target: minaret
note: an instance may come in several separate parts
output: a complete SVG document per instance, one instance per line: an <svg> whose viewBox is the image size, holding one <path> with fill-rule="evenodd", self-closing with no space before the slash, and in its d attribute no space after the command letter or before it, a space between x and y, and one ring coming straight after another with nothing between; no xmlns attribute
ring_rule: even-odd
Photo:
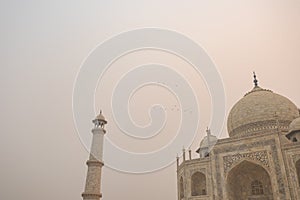
<svg viewBox="0 0 300 200"><path fill-rule="evenodd" d="M100 113L92 122L94 123L94 127L92 130L93 135L92 142L89 159L86 163L88 167L86 182L84 193L82 193L83 200L99 200L102 196L101 191L100 193L101 183L101 174L102 168L104 164L102 160L103 152L103 143L104 135L106 132L104 128L104 125L108 123L107 122L102 114L101 110Z"/></svg>

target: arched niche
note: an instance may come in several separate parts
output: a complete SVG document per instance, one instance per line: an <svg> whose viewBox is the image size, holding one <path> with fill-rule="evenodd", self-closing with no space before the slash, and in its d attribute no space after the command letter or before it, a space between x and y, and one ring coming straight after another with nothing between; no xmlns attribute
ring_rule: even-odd
<svg viewBox="0 0 300 200"><path fill-rule="evenodd" d="M271 179L267 171L261 166L252 162L248 161L242 161L237 165L230 170L227 176L226 185L227 195L228 199L233 200L271 200L273 199Z"/></svg>
<svg viewBox="0 0 300 200"><path fill-rule="evenodd" d="M207 194L206 187L206 178L205 174L204 174L200 172L195 172L191 177L191 196L196 196L205 195Z"/></svg>

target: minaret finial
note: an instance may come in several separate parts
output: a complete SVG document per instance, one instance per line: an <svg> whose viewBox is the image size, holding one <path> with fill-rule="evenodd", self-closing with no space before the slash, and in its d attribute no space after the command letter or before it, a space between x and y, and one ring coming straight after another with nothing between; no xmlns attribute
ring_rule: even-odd
<svg viewBox="0 0 300 200"><path fill-rule="evenodd" d="M98 116L96 116L96 117L92 122L94 123L95 127L96 128L100 128L98 127L104 128L104 125L107 124L107 120L106 122L105 118L102 113L102 110L100 110L100 112Z"/></svg>
<svg viewBox="0 0 300 200"><path fill-rule="evenodd" d="M258 85L258 80L256 79L256 75L254 70L253 73L254 81L253 81L256 88Z"/></svg>

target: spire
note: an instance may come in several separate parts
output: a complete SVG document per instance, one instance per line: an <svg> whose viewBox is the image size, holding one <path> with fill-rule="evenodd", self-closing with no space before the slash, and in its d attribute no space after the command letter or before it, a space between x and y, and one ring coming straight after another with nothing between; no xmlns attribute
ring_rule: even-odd
<svg viewBox="0 0 300 200"><path fill-rule="evenodd" d="M207 140L208 148L210 148L210 139L211 133L209 128L207 126L207 131L206 129L207 135Z"/></svg>
<svg viewBox="0 0 300 200"><path fill-rule="evenodd" d="M207 136L211 135L211 132L209 128L207 127L206 133L207 131Z"/></svg>
<svg viewBox="0 0 300 200"><path fill-rule="evenodd" d="M253 73L254 81L253 81L256 88L258 85L258 80L256 79L256 75L254 71Z"/></svg>

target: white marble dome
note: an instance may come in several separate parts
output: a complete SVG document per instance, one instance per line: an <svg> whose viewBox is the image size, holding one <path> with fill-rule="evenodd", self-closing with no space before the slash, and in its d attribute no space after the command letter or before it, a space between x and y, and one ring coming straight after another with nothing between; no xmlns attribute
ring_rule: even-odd
<svg viewBox="0 0 300 200"><path fill-rule="evenodd" d="M289 132L300 131L300 117L297 117L299 118L294 119L289 126Z"/></svg>
<svg viewBox="0 0 300 200"><path fill-rule="evenodd" d="M289 125L295 118L299 117L299 113L298 109L295 104L285 97L275 93L269 90L263 89L258 86L256 86L234 105L229 114L227 122L227 126L228 132L230 137L239 137L246 136L254 134L265 133L272 131L277 128L278 123L280 130L284 131L288 131Z"/></svg>
<svg viewBox="0 0 300 200"><path fill-rule="evenodd" d="M217 141L218 140L216 136L212 135L209 135L209 142L208 140L208 136L205 136L200 143L200 148L206 148L215 144Z"/></svg>

